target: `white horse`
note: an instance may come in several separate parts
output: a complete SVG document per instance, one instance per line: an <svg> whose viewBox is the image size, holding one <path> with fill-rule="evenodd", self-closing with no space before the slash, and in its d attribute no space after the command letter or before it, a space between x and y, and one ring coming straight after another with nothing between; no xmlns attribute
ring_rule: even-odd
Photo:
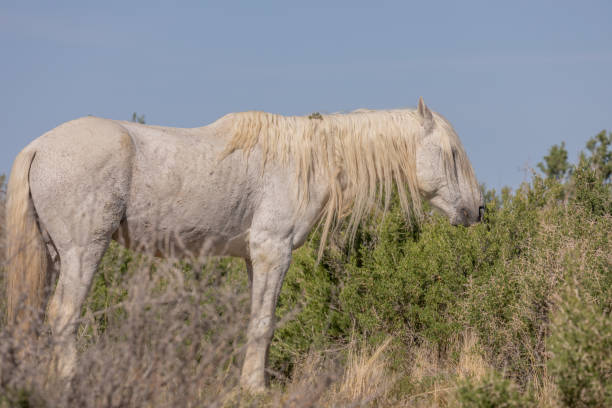
<svg viewBox="0 0 612 408"><path fill-rule="evenodd" d="M53 273L59 271L59 278L46 312L53 335L66 345L57 356L61 375L70 375L77 359L74 336L76 321L98 265L113 236L129 247L167 256L179 256L183 253L239 256L245 259L251 286L251 308L241 385L255 391L265 388L267 354L274 329L277 298L294 249L302 245L315 224L320 220L323 233L321 248L329 231L348 211L352 228L380 202L387 204L395 185L404 211L421 216L421 196L446 215L452 224L470 225L482 219L483 205L478 183L460 141L448 120L430 111L420 98L417 110L358 110L353 113L288 117L260 112L232 113L207 126L191 129L158 127L86 116L63 124L30 143L15 159L8 186L7 219L8 246L7 287L9 323L27 319L23 310L45 307L44 289Z"/></svg>

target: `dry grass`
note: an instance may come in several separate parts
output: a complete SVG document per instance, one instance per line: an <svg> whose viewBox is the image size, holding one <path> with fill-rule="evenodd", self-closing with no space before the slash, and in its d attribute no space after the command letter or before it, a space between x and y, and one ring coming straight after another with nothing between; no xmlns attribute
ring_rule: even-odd
<svg viewBox="0 0 612 408"><path fill-rule="evenodd" d="M298 365L292 377L284 383L276 383L267 394L254 396L240 390L238 383L246 323L248 296L232 279L220 277L213 267L201 280L185 279L184 271L168 263L156 263L154 272L145 261L129 272L126 281L116 283L128 289L128 296L109 310L84 312L78 338L81 351L75 376L69 383L56 379L53 374L52 349L58 346L45 333L42 324L39 339L20 338L6 326L0 332L0 406L12 406L26 401L31 406L57 407L66 406L93 407L332 407L442 407L452 404L457 378L482 376L489 368L477 351L477 338L468 333L457 342L461 352L458 362L441 361L430 346L425 345L410 351L412 364L406 376L416 387L406 395L397 385L402 374L393 369L394 348L399 347L390 336L376 348L354 341L334 352L311 351ZM111 324L105 330L101 325L100 312L113 313L119 309L124 312L110 320Z"/></svg>
<svg viewBox="0 0 612 408"><path fill-rule="evenodd" d="M186 280L182 270L168 263L156 264L154 269L142 262L121 285L128 289L128 297L110 309L94 312L86 310L82 319L78 337L81 353L74 377L68 382L55 378L52 356L54 348L58 347L47 334L43 322L38 322L39 338L24 337L5 326L0 332L0 407L19 405L53 407L71 406L88 407L188 407L264 406L268 407L365 406L387 393L393 384L387 368L385 353L390 339L375 350L357 347L355 342L348 346L348 358L344 371L336 357L314 351L304 359L286 385L276 383L266 395L251 395L241 390L238 384L244 341L248 301L248 294L229 279L220 277L213 268L202 280ZM104 329L101 324L100 314L116 312L119 308L123 312L111 320L112 324Z"/></svg>
<svg viewBox="0 0 612 408"><path fill-rule="evenodd" d="M217 269L213 261L205 268L206 273L196 279L171 262L135 261L122 280L110 283L109 291L127 290L127 296L117 304L101 310L85 309L78 335L80 351L79 363L74 378L69 382L56 379L53 373L52 349L59 347L45 333L45 324L38 325L40 338L20 337L8 327L0 329L0 407L21 406L48 407L78 406L83 407L425 407L461 407L457 396L458 382L465 379L479 380L493 370L482 353L478 337L468 330L454 342L454 349L445 357L440 356L436 347L427 343L408 348L390 337L374 348L354 340L334 351L311 350L297 366L290 379L274 383L270 391L264 395L251 395L241 390L238 384L248 312L248 295L243 282L226 275L228 269L241 273L242 262ZM542 407L558 407L555 386L545 377L535 392ZM406 359L398 364L396 356L402 356Z"/></svg>
<svg viewBox="0 0 612 408"><path fill-rule="evenodd" d="M438 407L459 406L455 393L458 387L457 382L468 378L477 380L485 376L491 368L479 351L477 336L467 330L462 336L455 341L455 353L449 354L458 354L458 358L440 358L437 349L431 345L426 343L415 349L412 354L412 364L408 376L409 383L415 385L412 391L406 394L393 406L402 407Z"/></svg>
<svg viewBox="0 0 612 408"><path fill-rule="evenodd" d="M199 293L208 293L196 285L190 287L170 268L159 268L153 276L143 268L129 280L130 295L120 304L126 312L120 323L101 331L91 313L85 315L79 338L82 350L77 371L71 382L67 383L55 379L52 373L51 351L56 345L44 334L36 341L17 337L6 327L0 333L0 407L12 406L22 400L33 406L55 407L68 406L91 407L369 407L449 407L460 406L456 393L458 381L468 378L476 380L485 376L492 369L480 352L476 336L468 332L461 339L457 339L458 358L439 359L434 347L423 345L409 352L411 362L405 372L398 371L392 360L395 354L393 339L389 338L375 349L354 342L334 354L313 351L305 357L285 384L276 383L266 395L253 396L240 390L238 383L246 323L246 297L224 284L216 286L214 303ZM546 378L537 391L538 399L544 407L555 407L557 399L554 385ZM408 389L402 389L402 383L411 385ZM168 290L159 290L161 282Z"/></svg>
<svg viewBox="0 0 612 408"><path fill-rule="evenodd" d="M123 309L124 315L104 330L94 314L90 312L83 317L78 339L82 350L74 378L68 383L54 380L53 365L49 357L54 347L61 347L44 334L37 340L18 339L8 327L2 331L2 347L0 351L0 393L27 395L31 399L44 401L44 406L113 407L222 406L226 398L237 385L243 332L246 326L246 294L235 293L230 286L216 286L218 302L212 303L206 298L207 292L193 282L186 283L180 270L169 265L158 265L154 273L148 268L140 267L127 282L128 297L112 310ZM13 358L20 355L24 358Z"/></svg>
<svg viewBox="0 0 612 408"><path fill-rule="evenodd" d="M351 401L365 401L385 394L392 386L394 382L394 378L389 372L387 366L387 359L384 353L390 344L391 338L388 338L378 347L371 353L366 348L358 349L350 349L348 360L343 377L343 379L338 388L337 395L344 399Z"/></svg>

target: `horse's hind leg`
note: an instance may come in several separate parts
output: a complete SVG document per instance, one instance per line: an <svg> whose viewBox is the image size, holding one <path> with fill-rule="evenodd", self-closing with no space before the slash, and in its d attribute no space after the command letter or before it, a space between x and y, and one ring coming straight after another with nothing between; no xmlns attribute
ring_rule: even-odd
<svg viewBox="0 0 612 408"><path fill-rule="evenodd" d="M51 299L48 311L48 318L54 338L57 343L57 368L59 376L67 376L71 374L75 366L77 353L75 334L82 305L86 297L92 282L94 274L108 244L109 240L93 242L86 246L76 246L60 252L61 266L61 271L54 294Z"/></svg>
<svg viewBox="0 0 612 408"><path fill-rule="evenodd" d="M32 195L36 210L47 234L57 252L60 268L58 281L53 294L50 299L47 312L48 320L56 346L55 355L59 376L69 376L73 370L76 360L76 343L75 334L82 305L86 297L100 261L125 211L123 200L118 199L111 186L100 185L99 191L75 196L55 194L55 189L48 193L34 181Z"/></svg>
<svg viewBox="0 0 612 408"><path fill-rule="evenodd" d="M76 343L75 334L82 305L87 295L95 273L102 257L110 242L112 233L116 230L123 211L121 205L112 205L94 199L83 202L83 213L60 219L56 218L45 224L58 252L60 263L60 269L59 278L53 295L50 300L48 308L48 319L54 339L57 343L56 353L59 375L68 376L73 370L76 360ZM61 228L68 224L70 228Z"/></svg>

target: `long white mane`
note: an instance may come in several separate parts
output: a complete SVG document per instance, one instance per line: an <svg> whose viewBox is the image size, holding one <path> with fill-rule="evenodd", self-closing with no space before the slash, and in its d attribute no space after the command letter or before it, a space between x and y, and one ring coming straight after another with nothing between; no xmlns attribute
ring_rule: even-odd
<svg viewBox="0 0 612 408"><path fill-rule="evenodd" d="M298 190L298 201L302 209L308 199L310 182L314 171L320 172L329 180L329 199L323 213L322 249L330 229L350 211L349 228L351 238L364 216L382 204L387 209L395 184L403 210L417 220L422 217L421 203L416 172L416 146L425 133L416 110L408 109L382 110L360 110L344 114L313 114L309 116L286 116L255 111L230 114L221 119L229 121L232 137L222 157L242 148L246 155L258 144L262 152L264 164L273 161L295 166ZM458 170L469 180L475 180L474 173L459 139L449 122L439 114L433 113L434 127L441 134L440 143L448 177L456 179Z"/></svg>

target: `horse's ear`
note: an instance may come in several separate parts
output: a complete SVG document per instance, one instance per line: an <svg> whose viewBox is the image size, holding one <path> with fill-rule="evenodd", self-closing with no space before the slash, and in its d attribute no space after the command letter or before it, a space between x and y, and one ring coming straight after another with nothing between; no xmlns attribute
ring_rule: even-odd
<svg viewBox="0 0 612 408"><path fill-rule="evenodd" d="M432 128L434 123L433 120L433 115L431 111L425 104L422 97L419 97L417 112L419 119L423 127L428 131Z"/></svg>

